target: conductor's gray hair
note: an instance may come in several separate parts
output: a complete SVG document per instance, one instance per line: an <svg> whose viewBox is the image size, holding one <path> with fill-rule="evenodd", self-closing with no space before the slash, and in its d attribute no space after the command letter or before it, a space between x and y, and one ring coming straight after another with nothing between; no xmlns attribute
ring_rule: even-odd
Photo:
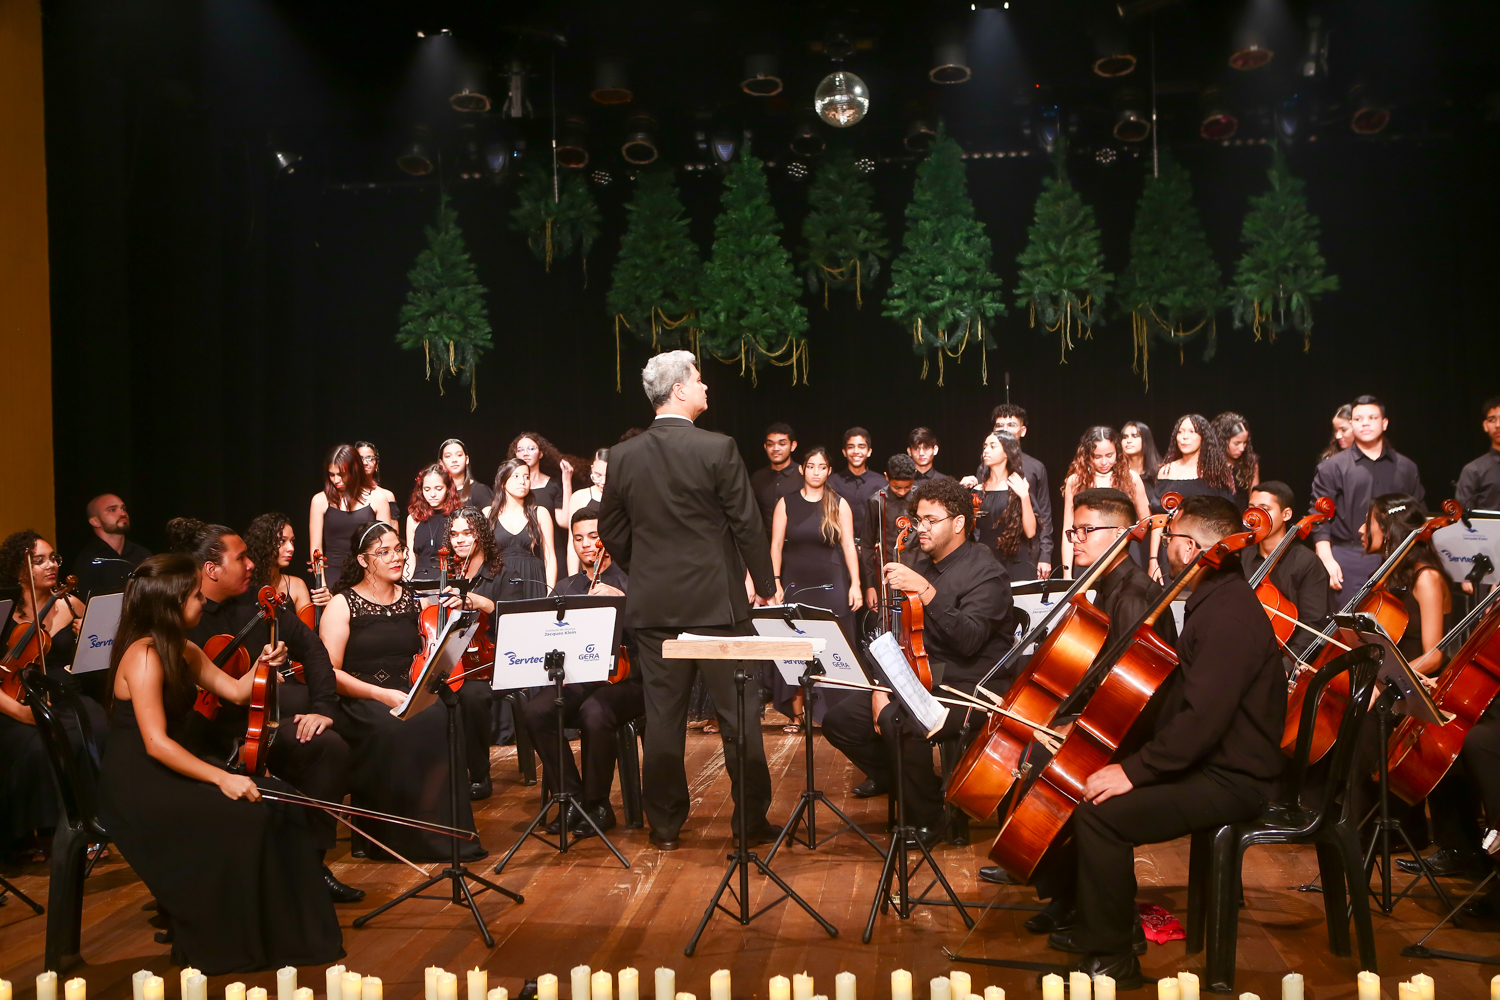
<svg viewBox="0 0 1500 1000"><path fill-rule="evenodd" d="M694 355L685 349L657 354L649 360L642 371L642 382L645 393L653 408L658 408L668 401L676 384L689 382L691 370L697 364Z"/></svg>

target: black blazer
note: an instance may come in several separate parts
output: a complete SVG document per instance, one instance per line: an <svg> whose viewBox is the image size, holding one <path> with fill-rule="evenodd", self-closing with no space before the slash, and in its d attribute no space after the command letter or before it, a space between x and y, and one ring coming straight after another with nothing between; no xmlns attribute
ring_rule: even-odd
<svg viewBox="0 0 1500 1000"><path fill-rule="evenodd" d="M611 448L609 475L602 495L599 527L601 538L616 563L629 574L631 586L627 595L624 624L631 628L726 626L749 619L743 574L748 566L758 594L766 598L775 593L768 540L746 469L732 438L698 428L682 418L658 417L646 432Z"/></svg>

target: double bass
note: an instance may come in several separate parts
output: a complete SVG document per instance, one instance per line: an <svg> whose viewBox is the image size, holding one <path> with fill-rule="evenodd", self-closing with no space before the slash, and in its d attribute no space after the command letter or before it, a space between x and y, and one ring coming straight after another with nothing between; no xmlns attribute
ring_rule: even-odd
<svg viewBox="0 0 1500 1000"><path fill-rule="evenodd" d="M1082 705L1082 712L1046 766L1018 797L988 856L1017 879L1028 880L1083 799L1083 788L1091 775L1123 756L1145 709L1178 664L1177 653L1157 636L1153 624L1179 594L1207 569L1218 569L1226 557L1264 538L1269 529L1269 516L1254 506L1243 515L1248 530L1229 535L1201 553L1169 586L1132 630L1107 645L1083 679L1057 708L1057 717L1069 714Z"/></svg>
<svg viewBox="0 0 1500 1000"><path fill-rule="evenodd" d="M67 599L77 585L76 576L69 575L55 587L34 618L18 633L0 658L0 691L19 702L24 702L25 698L19 675L26 667L42 662L51 647L52 639L44 624L58 601Z"/></svg>
<svg viewBox="0 0 1500 1000"><path fill-rule="evenodd" d="M1286 647L1297 628L1298 609L1295 604L1279 591L1270 578L1272 572L1296 540L1306 538L1312 528L1331 519L1336 512L1332 498L1318 497L1314 504L1314 512L1307 515L1287 530L1282 540L1251 576L1249 583L1269 617L1279 644Z"/></svg>
<svg viewBox="0 0 1500 1000"><path fill-rule="evenodd" d="M1000 701L1001 707L1043 728L1050 724L1059 704L1074 690L1105 643L1110 623L1108 617L1087 599L1087 592L1129 555L1128 546L1133 541L1143 541L1165 525L1182 500L1179 494L1167 492L1161 502L1168 513L1148 516L1123 533L1073 584L1045 616L1008 650L975 687L975 695L993 676L1004 674L1034 642L1042 642ZM979 821L991 816L1017 780L1030 771L1024 762L1033 739L1032 728L1010 717L994 713L955 767L945 790L945 799Z"/></svg>
<svg viewBox="0 0 1500 1000"><path fill-rule="evenodd" d="M1360 590L1345 603L1343 614L1367 614L1379 623L1393 642L1400 642L1408 623L1408 614L1401 599L1383 587L1416 543L1428 540L1434 531L1457 522L1463 514L1461 506L1452 499L1443 502L1443 514L1431 517L1410 533L1382 564ZM1319 668L1348 648L1365 644L1359 636L1330 622L1308 648L1291 682L1282 745L1283 753L1290 756L1295 752L1300 726L1301 708L1311 679ZM1325 686L1317 704L1308 763L1318 762L1328 751L1334 742L1349 694L1348 674L1339 674Z"/></svg>
<svg viewBox="0 0 1500 1000"><path fill-rule="evenodd" d="M260 621L271 621L274 627L275 614L286 599L285 595L279 595L272 587L264 586L257 594L257 608L253 617L233 636L222 634L211 636L201 647L213 663L232 678L238 679L251 669L252 663L243 645L252 630ZM199 689L193 709L210 720L217 718L221 703L215 694Z"/></svg>

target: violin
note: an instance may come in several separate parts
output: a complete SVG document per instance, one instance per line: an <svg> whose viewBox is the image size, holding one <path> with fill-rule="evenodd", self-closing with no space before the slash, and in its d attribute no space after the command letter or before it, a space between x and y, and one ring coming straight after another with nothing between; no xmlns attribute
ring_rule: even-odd
<svg viewBox="0 0 1500 1000"><path fill-rule="evenodd" d="M1387 748L1390 790L1414 806L1428 796L1458 758L1466 736L1500 692L1500 587L1492 587L1488 595L1444 637L1439 646L1445 648L1467 633L1468 637L1439 674L1432 696L1441 711L1454 717L1441 726L1408 716L1403 718L1392 734Z"/></svg>
<svg viewBox="0 0 1500 1000"><path fill-rule="evenodd" d="M1135 627L1108 645L1071 693L1058 707L1055 716L1069 715L1082 704L1082 712L1053 755L1028 788L1018 796L988 855L1017 879L1029 879L1083 799L1083 789L1089 777L1122 756L1145 709L1178 664L1177 653L1157 636L1153 625L1174 599L1206 570L1219 569L1226 557L1260 541L1269 532L1270 520L1265 511L1252 507L1242 516L1246 531L1231 534L1198 555L1160 596Z"/></svg>
<svg viewBox="0 0 1500 1000"><path fill-rule="evenodd" d="M955 767L945 789L945 800L981 821L993 814L1016 781L1029 773L1030 764L1025 762L1035 729L1049 726L1060 702L1076 687L1106 642L1110 618L1086 599L1087 592L1126 558L1131 541L1144 542L1151 533L1164 527L1183 498L1169 491L1161 500L1167 513L1149 516L1123 533L1072 585L1066 594L1016 642L975 687L975 695L993 676L1005 674L1033 643L1041 642L1025 667L1008 688L999 705L1013 715L992 714ZM1023 724L1014 717L1019 716L1032 725Z"/></svg>
<svg viewBox="0 0 1500 1000"><path fill-rule="evenodd" d="M412 656L409 674L409 683L415 684L419 678L441 630L442 624L446 619L446 612L442 605L441 596L447 589L447 573L449 565L450 550L445 546L438 550L439 585L438 590L439 599L423 608L418 616L418 630L422 640L422 650Z"/></svg>
<svg viewBox="0 0 1500 1000"><path fill-rule="evenodd" d="M616 657L608 675L608 679L611 684L621 683L629 678L631 670L631 662L628 650L625 644L621 643L618 649ZM593 572L590 577L590 593L597 585L604 567L606 551L601 540Z"/></svg>
<svg viewBox="0 0 1500 1000"><path fill-rule="evenodd" d="M28 622L0 657L0 691L19 702L24 702L25 698L19 674L27 667L42 662L52 643L52 639L44 624L58 601L67 599L77 585L76 577L70 574L55 587L32 621Z"/></svg>
<svg viewBox="0 0 1500 1000"><path fill-rule="evenodd" d="M326 572L327 558L321 550L314 550L308 562L309 571L313 574L316 589L326 589ZM297 614L300 620L311 629L316 629L318 614L318 606L313 604L297 610Z"/></svg>
<svg viewBox="0 0 1500 1000"><path fill-rule="evenodd" d="M481 617L468 647L450 674L448 684L452 690L457 691L465 680L471 678L492 679L495 656L495 645L489 634L490 615ZM469 584L468 579L459 571L458 557L455 553L448 557L450 564L445 567L440 565L440 572L445 569L452 573L457 581L461 597L461 604L466 601ZM444 561L443 550L439 554L440 562Z"/></svg>
<svg viewBox="0 0 1500 1000"><path fill-rule="evenodd" d="M1336 511L1332 498L1320 497L1314 502L1314 512L1307 515L1289 529L1273 551L1254 572L1249 582L1258 599L1267 612L1279 644L1285 647L1297 628L1298 610L1293 602L1284 596L1271 580L1270 575L1296 540L1306 538L1312 528L1331 519Z"/></svg>
<svg viewBox="0 0 1500 1000"><path fill-rule="evenodd" d="M1379 623L1394 643L1400 642L1408 623L1408 615L1401 599L1383 587L1417 543L1428 540L1435 531L1457 522L1464 515L1461 506L1452 499L1443 502L1443 514L1431 517L1406 537L1358 592L1345 603L1343 614L1367 614ZM1290 684L1286 723L1282 739L1282 751L1290 757L1295 751L1300 725L1301 708L1311 679L1318 669L1347 649L1365 644L1361 637L1330 622L1307 649ZM1334 676L1324 688L1317 705L1308 763L1315 763L1326 754L1334 742L1349 694L1348 674Z"/></svg>
<svg viewBox="0 0 1500 1000"><path fill-rule="evenodd" d="M924 688L931 690L933 683L928 656L925 649L924 624L924 607L917 591L902 590L899 600L901 607L895 613L899 620L895 634L899 645L913 671ZM895 561L899 562L908 540L915 531L915 526L910 518L903 516L896 521L899 532L895 552Z"/></svg>
<svg viewBox="0 0 1500 1000"><path fill-rule="evenodd" d="M269 750L278 732L280 719L277 703L277 673L268 662L260 661L255 664L248 710L247 729L240 753L240 763L248 775L263 775L268 765ZM279 595L271 587L263 587L257 596L258 610L257 618L267 620L270 646L274 649L278 641L277 612L286 599L285 595Z"/></svg>
<svg viewBox="0 0 1500 1000"><path fill-rule="evenodd" d="M202 647L213 663L232 678L238 679L251 669L252 664L243 646L250 633L260 621L268 620L274 623L276 613L286 598L267 586L261 588L257 596L257 609L253 617L233 636L222 634L210 637ZM221 703L215 694L199 689L193 709L210 720L217 718Z"/></svg>

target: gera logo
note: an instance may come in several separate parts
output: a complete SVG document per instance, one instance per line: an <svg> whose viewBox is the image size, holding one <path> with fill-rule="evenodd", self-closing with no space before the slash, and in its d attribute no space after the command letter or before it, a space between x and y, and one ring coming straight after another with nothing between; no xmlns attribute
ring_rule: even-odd
<svg viewBox="0 0 1500 1000"><path fill-rule="evenodd" d="M599 661L600 655L596 650L595 644L588 644L585 648L583 652L579 653L576 658L581 661Z"/></svg>

